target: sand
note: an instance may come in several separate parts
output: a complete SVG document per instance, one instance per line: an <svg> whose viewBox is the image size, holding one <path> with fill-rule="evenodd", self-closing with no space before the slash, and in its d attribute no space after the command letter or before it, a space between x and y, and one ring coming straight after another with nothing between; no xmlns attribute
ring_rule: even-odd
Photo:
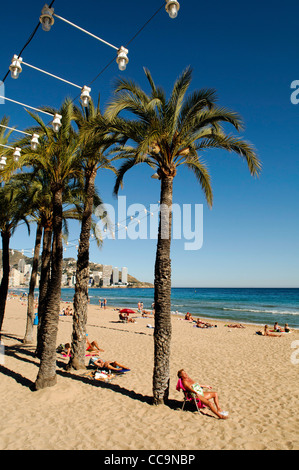
<svg viewBox="0 0 299 470"><path fill-rule="evenodd" d="M128 366L132 371L114 377L109 383L92 380L82 376L83 372L68 373L63 369L67 360L57 353L57 386L33 392L29 389L37 377L38 361L34 356L34 346L26 346L21 343L26 327L26 303L12 297L7 303L2 340L5 346L5 354L0 357L0 424L0 450L7 450L177 450L272 450L276 449L289 450L299 449L298 388L299 354L291 347L293 342L299 339L299 330L278 339L255 335L257 326L247 324L245 329L230 329L221 322L214 322L218 328L199 329L180 317L174 315L171 360L170 406L155 406L151 405L153 360L153 329L146 326L154 324L153 318L143 318L136 314L136 323L118 323L118 312L112 308L101 309L97 306L89 305L87 332L91 340L95 339L105 351L101 356L108 360L116 360ZM212 385L219 395L222 408L229 411L229 420L220 420L205 410L199 414L189 407L182 411L183 394L176 391L177 371L184 367L189 375L201 383ZM72 317L60 315L57 345L71 340Z"/></svg>

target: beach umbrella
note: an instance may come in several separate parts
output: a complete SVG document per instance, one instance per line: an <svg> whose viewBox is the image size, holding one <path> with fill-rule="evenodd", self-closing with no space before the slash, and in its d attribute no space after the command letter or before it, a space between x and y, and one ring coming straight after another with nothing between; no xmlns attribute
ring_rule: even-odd
<svg viewBox="0 0 299 470"><path fill-rule="evenodd" d="M125 308L125 309L120 310L119 313L126 313L130 314L131 313L135 313L135 312L134 310Z"/></svg>

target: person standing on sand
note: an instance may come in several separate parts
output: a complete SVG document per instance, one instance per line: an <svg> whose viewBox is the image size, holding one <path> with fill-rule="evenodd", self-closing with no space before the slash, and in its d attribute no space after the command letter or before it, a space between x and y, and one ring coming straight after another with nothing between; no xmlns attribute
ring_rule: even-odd
<svg viewBox="0 0 299 470"><path fill-rule="evenodd" d="M106 310L107 301L106 297L103 301L104 310L105 308Z"/></svg>
<svg viewBox="0 0 299 470"><path fill-rule="evenodd" d="M189 392L196 395L197 398L215 414L221 419L227 419L228 412L222 411L219 405L219 401L217 392L204 392L201 388L207 388L211 389L212 387L205 385L201 385L192 380L183 369L179 370L177 375L180 378L185 389ZM213 399L215 406L208 400Z"/></svg>

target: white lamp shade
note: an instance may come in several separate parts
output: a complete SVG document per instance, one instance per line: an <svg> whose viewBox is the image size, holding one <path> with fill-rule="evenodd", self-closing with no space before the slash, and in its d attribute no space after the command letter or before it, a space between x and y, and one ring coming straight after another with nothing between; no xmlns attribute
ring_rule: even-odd
<svg viewBox="0 0 299 470"><path fill-rule="evenodd" d="M178 11L180 7L180 5L178 1L176 0L166 0L166 4L165 8L170 17L171 18L173 19L177 17Z"/></svg>
<svg viewBox="0 0 299 470"><path fill-rule="evenodd" d="M18 55L14 55L10 67L9 65L9 69L11 73L11 77L15 79L17 79L22 71L21 62L22 64L22 58L17 56Z"/></svg>
<svg viewBox="0 0 299 470"><path fill-rule="evenodd" d="M122 46L121 46L119 50L118 50L116 62L117 62L119 69L120 70L122 71L126 69L127 64L129 61L128 56L127 58L128 51L129 53L128 49L127 49Z"/></svg>
<svg viewBox="0 0 299 470"><path fill-rule="evenodd" d="M32 150L36 150L39 143L39 135L37 134L33 134L31 141L31 148Z"/></svg>
<svg viewBox="0 0 299 470"><path fill-rule="evenodd" d="M61 126L61 122L62 116L56 113L54 116L54 118L52 122L52 125L55 132L58 132Z"/></svg>
<svg viewBox="0 0 299 470"><path fill-rule="evenodd" d="M81 94L80 98L83 106L86 107L88 106L90 98L90 94L91 88L87 87L88 86L83 86L82 91L81 89Z"/></svg>
<svg viewBox="0 0 299 470"><path fill-rule="evenodd" d="M13 152L14 161L18 162L16 161L18 161L20 156L21 156L21 148L16 147L14 153Z"/></svg>
<svg viewBox="0 0 299 470"><path fill-rule="evenodd" d="M0 162L0 169L3 170L6 164L6 157L2 156Z"/></svg>
<svg viewBox="0 0 299 470"><path fill-rule="evenodd" d="M41 13L42 13L39 19L41 24L42 24L42 29L45 31L50 31L51 27L54 23L54 19L53 16L54 12L54 8L50 8L46 3L43 8Z"/></svg>

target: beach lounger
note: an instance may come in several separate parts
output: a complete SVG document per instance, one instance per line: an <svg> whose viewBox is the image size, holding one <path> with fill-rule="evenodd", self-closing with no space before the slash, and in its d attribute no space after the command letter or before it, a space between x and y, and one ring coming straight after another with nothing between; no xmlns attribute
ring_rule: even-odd
<svg viewBox="0 0 299 470"><path fill-rule="evenodd" d="M186 402L190 402L194 404L195 404L197 410L199 414L200 412L199 408L200 409L205 408L205 404L204 406L201 401L193 394L185 389L182 383L181 379L179 379L176 386L176 390L179 391L183 391L184 397L183 406L182 404L182 409L183 411Z"/></svg>

